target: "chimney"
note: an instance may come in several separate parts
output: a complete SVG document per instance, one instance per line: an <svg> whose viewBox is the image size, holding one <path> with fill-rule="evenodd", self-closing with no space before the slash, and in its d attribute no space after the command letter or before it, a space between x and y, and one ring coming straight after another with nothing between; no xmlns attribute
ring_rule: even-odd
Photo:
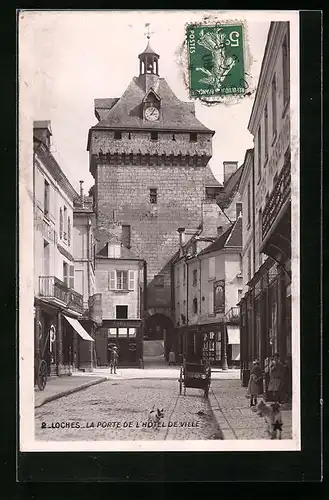
<svg viewBox="0 0 329 500"><path fill-rule="evenodd" d="M33 133L49 150L50 148L50 136L52 135L51 126L51 122L49 121L34 121L33 124Z"/></svg>
<svg viewBox="0 0 329 500"><path fill-rule="evenodd" d="M224 172L224 184L226 184L228 180L237 169L238 167L238 161L225 161L223 162Z"/></svg>
<svg viewBox="0 0 329 500"><path fill-rule="evenodd" d="M80 196L82 207L84 207L84 200L83 185L84 181L82 180L79 181L80 185Z"/></svg>
<svg viewBox="0 0 329 500"><path fill-rule="evenodd" d="M179 238L180 255L181 258L183 255L183 233L185 232L185 228L178 228Z"/></svg>
<svg viewBox="0 0 329 500"><path fill-rule="evenodd" d="M216 237L218 233L218 225L221 211L219 206L217 204L213 203L202 202L202 236L207 237Z"/></svg>

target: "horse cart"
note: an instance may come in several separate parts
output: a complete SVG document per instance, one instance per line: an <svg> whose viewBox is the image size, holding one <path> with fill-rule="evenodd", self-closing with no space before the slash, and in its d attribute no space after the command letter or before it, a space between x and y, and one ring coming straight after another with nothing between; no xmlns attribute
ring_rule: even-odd
<svg viewBox="0 0 329 500"><path fill-rule="evenodd" d="M181 395L183 391L184 397L186 394L186 388L196 388L204 390L204 397L207 398L209 393L209 389L211 381L211 369L209 363L202 362L198 363L192 363L184 362L180 369L180 375L178 380L179 384L179 394Z"/></svg>

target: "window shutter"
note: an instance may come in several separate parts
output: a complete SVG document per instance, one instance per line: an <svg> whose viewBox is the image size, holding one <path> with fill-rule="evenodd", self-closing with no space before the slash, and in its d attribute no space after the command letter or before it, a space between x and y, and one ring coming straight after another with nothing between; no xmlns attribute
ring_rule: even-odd
<svg viewBox="0 0 329 500"><path fill-rule="evenodd" d="M134 290L135 286L135 271L133 270L129 270L129 290Z"/></svg>
<svg viewBox="0 0 329 500"><path fill-rule="evenodd" d="M70 246L71 238L71 224L70 217L68 217L68 246Z"/></svg>
<svg viewBox="0 0 329 500"><path fill-rule="evenodd" d="M66 286L68 286L68 266L66 262L63 262L63 280Z"/></svg>
<svg viewBox="0 0 329 500"><path fill-rule="evenodd" d="M214 278L215 276L215 257L211 257L210 259L209 257L209 279Z"/></svg>
<svg viewBox="0 0 329 500"><path fill-rule="evenodd" d="M60 208L60 216L59 227L60 239L64 238L63 237L63 210L64 209Z"/></svg>
<svg viewBox="0 0 329 500"><path fill-rule="evenodd" d="M112 270L109 273L109 289L111 290L115 290L116 288L116 271Z"/></svg>
<svg viewBox="0 0 329 500"><path fill-rule="evenodd" d="M51 185L49 185L49 216L53 222L54 220L55 222L56 206L56 195L55 191Z"/></svg>
<svg viewBox="0 0 329 500"><path fill-rule="evenodd" d="M209 290L208 307L208 311L210 315L214 314L214 292L212 289L210 292Z"/></svg>
<svg viewBox="0 0 329 500"><path fill-rule="evenodd" d="M69 288L74 289L74 267L75 266L71 265L69 267Z"/></svg>

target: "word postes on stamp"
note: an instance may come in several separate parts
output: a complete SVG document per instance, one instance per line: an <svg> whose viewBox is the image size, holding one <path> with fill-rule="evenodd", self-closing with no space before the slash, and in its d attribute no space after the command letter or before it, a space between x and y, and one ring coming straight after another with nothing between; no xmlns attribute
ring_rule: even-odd
<svg viewBox="0 0 329 500"><path fill-rule="evenodd" d="M199 97L233 95L243 95L248 87L248 84L245 79L244 54L243 25L222 25L208 26L194 25L190 24L186 29L188 55L189 77L189 88L191 97Z"/></svg>

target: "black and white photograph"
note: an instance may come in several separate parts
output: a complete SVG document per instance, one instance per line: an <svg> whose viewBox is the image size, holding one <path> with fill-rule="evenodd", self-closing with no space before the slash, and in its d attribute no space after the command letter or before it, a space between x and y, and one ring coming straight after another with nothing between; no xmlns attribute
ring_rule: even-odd
<svg viewBox="0 0 329 500"><path fill-rule="evenodd" d="M20 451L300 451L300 431L299 134L299 11L230 11L20 10L18 14L19 102L19 385Z"/></svg>

